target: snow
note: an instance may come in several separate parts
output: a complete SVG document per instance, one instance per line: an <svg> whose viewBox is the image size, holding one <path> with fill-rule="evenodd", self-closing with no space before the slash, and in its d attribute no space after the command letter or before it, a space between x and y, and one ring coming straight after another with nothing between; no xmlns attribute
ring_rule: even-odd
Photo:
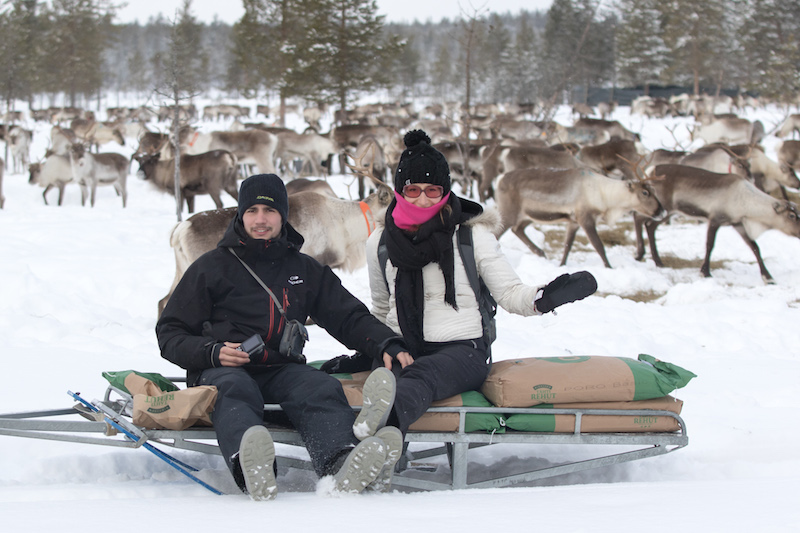
<svg viewBox="0 0 800 533"><path fill-rule="evenodd" d="M800 531L800 511L795 500L800 482L800 461L796 452L800 359L795 351L800 344L800 242L772 229L757 241L776 284L764 285L750 251L731 227L720 230L712 258L712 278L701 278L699 267L705 247L705 225L681 219L659 228L659 248L669 267L658 269L651 261L635 262L631 219L624 218L622 243L606 246L613 269L606 269L581 233L565 267L559 267L560 237L544 245L549 258L534 257L510 231L499 241L512 264L526 283L542 284L567 271L590 270L599 281L598 295L559 309L557 315L525 318L499 311L495 359L576 354L633 357L644 352L691 370L699 376L673 395L685 402L682 415L688 426L689 446L666 455L547 480L525 487L429 493L395 493L334 497L308 473L280 471L276 501L255 503L236 490L219 457L176 451L174 455L200 468L203 479L229 493L219 497L192 482L143 449L121 449L0 436L0 512L4 531L99 531L135 527L205 531L263 529L295 532L375 528L387 533L421 526L432 531L485 531L491 528L576 532L635 531ZM6 173L3 185L7 205L0 213L0 325L6 357L0 413L71 407L70 389L89 399L101 398L106 387L101 371L132 369L179 376L182 372L159 356L154 330L157 303L172 283L174 262L168 238L176 219L173 200L130 175L127 209L108 186L99 189L95 208L81 207L78 187L68 187L63 207L43 205L40 187L27 184L27 175ZM568 446L504 445L473 451L474 459L495 470L525 458L546 463L579 457L586 451ZM614 117L641 134L647 148L675 147L670 128L688 145L687 119L654 120L628 116L626 107ZM329 358L347 351L316 326L310 327L309 360ZM365 269L341 276L346 286L364 301L370 300ZM781 119L781 111L748 110L747 118L760 118L768 130ZM41 158L47 144L48 126L37 125L33 158ZM330 178L338 192L346 198L357 190L349 178ZM564 233L557 225L527 231L538 245L544 243L544 231ZM763 143L773 160L779 140L769 136ZM198 197L198 211L214 207L208 197ZM104 147L129 155L135 147L129 145ZM232 197L223 197L226 206L236 205Z"/></svg>

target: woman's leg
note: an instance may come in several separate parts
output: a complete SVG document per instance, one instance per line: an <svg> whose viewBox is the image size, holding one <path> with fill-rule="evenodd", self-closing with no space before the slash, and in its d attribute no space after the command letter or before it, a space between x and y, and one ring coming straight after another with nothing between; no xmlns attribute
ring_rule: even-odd
<svg viewBox="0 0 800 533"><path fill-rule="evenodd" d="M423 415L434 401L472 390L478 390L483 383L488 373L489 367L486 361L486 354L482 346L459 342L445 345L431 354L416 358L413 363L398 371L399 364L395 363L393 369L397 377L397 390L392 415L389 420L389 425L396 425L405 435L409 426Z"/></svg>

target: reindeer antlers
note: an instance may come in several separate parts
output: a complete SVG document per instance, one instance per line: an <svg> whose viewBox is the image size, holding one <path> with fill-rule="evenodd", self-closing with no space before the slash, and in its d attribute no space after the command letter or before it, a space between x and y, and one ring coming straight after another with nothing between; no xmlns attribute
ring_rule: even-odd
<svg viewBox="0 0 800 533"><path fill-rule="evenodd" d="M686 151L686 149L681 141L677 137L675 131L678 127L679 123L673 126L674 127L665 126L670 133L672 137L675 142L674 146L671 150L677 150Z"/></svg>
<svg viewBox="0 0 800 533"><path fill-rule="evenodd" d="M647 176L646 170L653 158L653 153L649 157L645 154L640 154L638 159L635 163L622 156L621 154L617 154L617 156L628 164L638 180L644 182L654 180L663 179L664 175L658 176L660 175ZM645 165L641 164L643 160L645 160Z"/></svg>
<svg viewBox="0 0 800 533"><path fill-rule="evenodd" d="M383 181L377 178L374 174L374 162L375 148L374 144L370 143L368 148L364 150L360 156L353 155L346 151L344 155L352 158L355 164L354 165L348 164L345 158L344 164L355 173L370 180L379 186L387 186ZM373 158L368 167L363 165L362 162L366 156L371 151L373 154Z"/></svg>

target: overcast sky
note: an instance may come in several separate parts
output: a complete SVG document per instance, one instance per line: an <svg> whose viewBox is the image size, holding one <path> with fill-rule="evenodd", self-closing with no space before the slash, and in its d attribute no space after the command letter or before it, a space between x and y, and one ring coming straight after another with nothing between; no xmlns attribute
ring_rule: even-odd
<svg viewBox="0 0 800 533"><path fill-rule="evenodd" d="M516 14L523 9L531 11L548 9L553 0L377 0L378 13L387 16L388 22L437 21L443 18L455 18L462 12L468 15L475 13L494 12L502 13L509 12ZM183 0L127 0L128 5L118 11L117 22L125 23L137 20L144 25L150 17L160 12L167 18L173 18L177 10L181 7ZM243 13L242 1L238 0L193 0L192 5L192 12L197 19L203 22L212 22L215 16L221 21L231 24L240 19Z"/></svg>

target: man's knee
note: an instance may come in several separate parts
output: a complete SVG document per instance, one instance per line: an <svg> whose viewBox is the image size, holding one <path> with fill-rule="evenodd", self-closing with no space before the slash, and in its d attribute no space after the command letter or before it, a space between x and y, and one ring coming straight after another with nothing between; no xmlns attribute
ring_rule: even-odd
<svg viewBox="0 0 800 533"><path fill-rule="evenodd" d="M303 376L302 385L292 388L288 393L295 399L300 399L313 397L317 399L338 400L345 398L341 383L340 381L323 372L308 372Z"/></svg>
<svg viewBox="0 0 800 533"><path fill-rule="evenodd" d="M211 385L217 387L218 392L218 396L227 396L231 394L244 397L251 396L260 395L258 384L244 369L236 367L223 367L204 370L200 376L199 385Z"/></svg>

